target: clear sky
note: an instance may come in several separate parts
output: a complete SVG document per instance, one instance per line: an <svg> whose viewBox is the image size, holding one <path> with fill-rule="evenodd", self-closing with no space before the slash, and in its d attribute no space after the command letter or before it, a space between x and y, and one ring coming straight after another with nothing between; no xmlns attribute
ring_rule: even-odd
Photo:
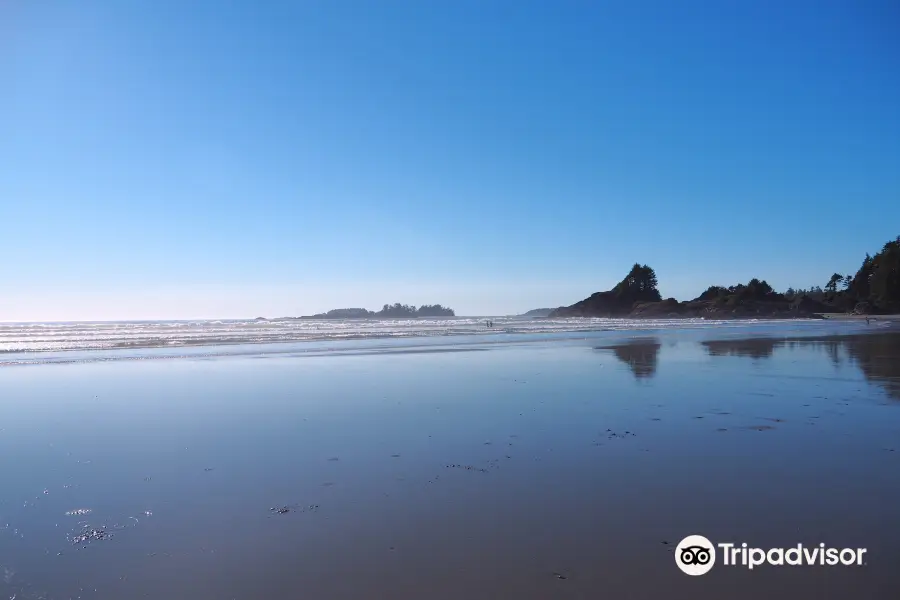
<svg viewBox="0 0 900 600"><path fill-rule="evenodd" d="M900 4L893 0L659 1L391 0L0 0L0 320L240 317L296 315L352 305L374 309L387 302L443 303L463 314L504 314L574 302L621 279L635 261L655 267L663 296L691 299L711 284L728 285L760 276L776 287L824 285L833 272L855 272L864 256L900 234Z"/></svg>

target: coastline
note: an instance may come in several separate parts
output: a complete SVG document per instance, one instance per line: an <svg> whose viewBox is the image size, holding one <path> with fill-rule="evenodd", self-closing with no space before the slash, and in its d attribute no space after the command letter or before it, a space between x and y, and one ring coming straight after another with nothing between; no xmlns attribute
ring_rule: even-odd
<svg viewBox="0 0 900 600"><path fill-rule="evenodd" d="M845 313L822 313L822 316L826 319L838 321L864 321L868 318L871 322L892 323L890 324L900 323L900 314L885 314L865 315Z"/></svg>
<svg viewBox="0 0 900 600"><path fill-rule="evenodd" d="M478 349L525 344L602 344L626 342L631 339L649 336L666 339L704 340L771 337L803 339L822 336L866 334L894 330L898 322L876 321L867 326L862 319L728 320L715 321L676 319L665 320L572 318L538 325L531 324L539 319L513 320L489 330L479 321L470 321L470 325L449 330L442 326L421 330L410 329L409 325L383 327L373 324L371 330L339 325L336 329L284 330L266 331L279 337L258 339L252 324L237 322L237 328L250 327L245 337L237 337L227 323L213 322L194 327L189 324L179 333L171 333L171 323L144 323L136 337L124 341L120 338L110 339L119 329L132 330L125 324L113 324L112 329L100 330L101 342L79 341L68 347L46 347L37 349L0 349L0 367L9 366L168 359L205 359L246 356L308 356L449 351L462 348ZM92 324L87 335L93 335L102 324ZM168 330L169 338L159 338L159 329ZM62 335L72 336L67 329Z"/></svg>

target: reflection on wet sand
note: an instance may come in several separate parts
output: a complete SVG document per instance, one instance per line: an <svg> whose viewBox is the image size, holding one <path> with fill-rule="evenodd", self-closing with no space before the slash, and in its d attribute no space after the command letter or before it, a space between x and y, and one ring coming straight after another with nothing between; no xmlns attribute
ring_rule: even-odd
<svg viewBox="0 0 900 600"><path fill-rule="evenodd" d="M856 365L868 380L883 387L893 399L900 400L900 331L876 335L831 336L827 337L802 339L780 339L762 338L738 340L725 340L705 341L700 343L710 356L734 356L761 359L772 357L777 349L820 349L827 353L832 363L838 365L847 362Z"/></svg>
<svg viewBox="0 0 900 600"><path fill-rule="evenodd" d="M638 379L652 378L656 372L661 345L656 338L640 338L624 344L611 346L597 347L598 350L611 350L618 359L629 366L634 376Z"/></svg>
<svg viewBox="0 0 900 600"><path fill-rule="evenodd" d="M867 379L880 385L894 398L900 400L900 334L880 336L855 336L846 340L844 345L849 356L859 367Z"/></svg>
<svg viewBox="0 0 900 600"><path fill-rule="evenodd" d="M781 337L701 344L685 334L670 345L664 332L595 350L580 343L521 344L478 352L380 354L103 363L0 370L0 600L157 598L221 599L292 598L484 599L681 598L708 600L896 598L900 491L899 403L883 401L885 387L898 398L898 335L798 339L784 329ZM680 572L673 561L677 542L688 534L704 535L714 542L748 543L764 548L829 545L868 548L869 563L861 568L791 567L752 570L720 564L701 581ZM616 356L617 373L596 367L606 352Z"/></svg>
<svg viewBox="0 0 900 600"><path fill-rule="evenodd" d="M756 338L754 339L732 340L714 340L701 342L707 353L711 356L731 356L758 359L771 357L777 345L783 341L764 338Z"/></svg>

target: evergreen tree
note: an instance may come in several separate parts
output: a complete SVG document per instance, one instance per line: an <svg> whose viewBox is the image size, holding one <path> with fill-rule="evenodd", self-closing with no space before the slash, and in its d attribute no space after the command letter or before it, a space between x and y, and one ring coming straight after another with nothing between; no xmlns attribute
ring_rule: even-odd
<svg viewBox="0 0 900 600"><path fill-rule="evenodd" d="M843 281L843 275L838 273L834 273L829 280L825 287L825 291L833 293L837 291L837 284Z"/></svg>

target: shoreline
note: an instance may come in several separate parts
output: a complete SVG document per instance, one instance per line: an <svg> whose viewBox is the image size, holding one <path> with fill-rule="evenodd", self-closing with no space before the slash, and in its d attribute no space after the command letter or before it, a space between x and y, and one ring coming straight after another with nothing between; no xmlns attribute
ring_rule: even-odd
<svg viewBox="0 0 900 600"><path fill-rule="evenodd" d="M295 356L300 357L362 355L452 351L462 349L481 349L520 345L547 344L626 344L636 339L711 341L725 340L790 339L813 339L896 332L895 322L883 321L867 326L858 319L787 320L776 319L765 321L758 320L741 323L734 320L704 324L700 319L687 326L666 327L640 326L637 320L629 321L636 326L614 329L599 327L560 330L504 332L483 331L433 335L381 336L363 335L308 339L224 341L213 341L179 345L137 345L103 348L77 348L0 351L0 367L52 364L78 364L143 360L182 359L209 359L235 357Z"/></svg>
<svg viewBox="0 0 900 600"><path fill-rule="evenodd" d="M883 315L879 314L873 315L868 315L844 313L821 313L823 318L838 321L864 321L868 317L870 321L874 321L892 323L900 322L900 314L887 314Z"/></svg>

